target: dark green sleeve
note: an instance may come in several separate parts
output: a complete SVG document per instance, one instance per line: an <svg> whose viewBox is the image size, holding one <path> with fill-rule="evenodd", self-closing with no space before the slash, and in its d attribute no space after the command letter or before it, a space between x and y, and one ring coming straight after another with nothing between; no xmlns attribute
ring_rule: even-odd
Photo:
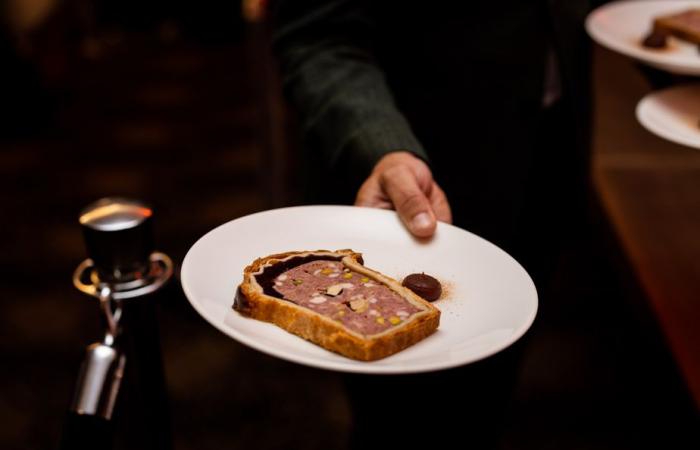
<svg viewBox="0 0 700 450"><path fill-rule="evenodd" d="M366 177L375 163L386 153L397 150L408 150L425 159L426 155L405 118L397 108L381 69L377 64L372 51L373 22L367 6L363 1L337 0L333 1L295 0L283 0L276 3L273 15L274 31L273 46L280 63L286 96L298 111L306 144L323 159L324 164L331 168L343 162L347 169L362 173L357 176Z"/></svg>

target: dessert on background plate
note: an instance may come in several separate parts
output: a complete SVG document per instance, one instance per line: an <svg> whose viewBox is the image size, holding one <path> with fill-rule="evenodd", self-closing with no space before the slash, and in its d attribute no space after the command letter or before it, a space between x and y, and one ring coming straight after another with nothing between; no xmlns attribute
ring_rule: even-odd
<svg viewBox="0 0 700 450"><path fill-rule="evenodd" d="M650 48L663 49L668 47L668 38L672 36L699 46L700 51L700 8L695 8L672 14L656 17L653 22L652 30L644 39L642 43L645 47Z"/></svg>

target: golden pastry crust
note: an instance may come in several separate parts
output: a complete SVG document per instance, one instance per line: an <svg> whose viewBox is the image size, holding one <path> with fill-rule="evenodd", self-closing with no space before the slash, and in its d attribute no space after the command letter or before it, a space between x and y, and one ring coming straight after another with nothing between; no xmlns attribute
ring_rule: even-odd
<svg viewBox="0 0 700 450"><path fill-rule="evenodd" d="M361 254L348 249L333 251L322 250L276 254L257 259L244 270L243 281L240 285L233 308L245 316L275 324L287 331L312 342L326 349L356 360L369 361L377 360L398 352L418 342L433 333L439 325L440 311L431 304L404 287L397 281L376 271L364 267ZM414 314L403 323L377 334L365 336L347 328L343 324L309 309L286 300L266 295L255 277L267 268L292 258L304 256L317 256L340 257L342 263L351 270L358 272L383 284L423 311Z"/></svg>

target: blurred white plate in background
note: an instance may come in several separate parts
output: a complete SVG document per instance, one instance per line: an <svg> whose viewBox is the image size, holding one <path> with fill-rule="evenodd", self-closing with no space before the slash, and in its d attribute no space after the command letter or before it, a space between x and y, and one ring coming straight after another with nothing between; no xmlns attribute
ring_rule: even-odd
<svg viewBox="0 0 700 450"><path fill-rule="evenodd" d="M648 94L638 104L636 110L637 119L649 131L672 142L700 149L700 84L692 84L673 87Z"/></svg>
<svg viewBox="0 0 700 450"><path fill-rule="evenodd" d="M697 46L671 37L668 49L651 49L644 47L641 43L651 30L654 17L680 12L692 8L700 8L700 0L675 1L647 0L630 1L614 2L602 6L591 12L587 18L585 26L588 33L595 41L601 45L647 64L669 72L684 75L700 75L700 53Z"/></svg>

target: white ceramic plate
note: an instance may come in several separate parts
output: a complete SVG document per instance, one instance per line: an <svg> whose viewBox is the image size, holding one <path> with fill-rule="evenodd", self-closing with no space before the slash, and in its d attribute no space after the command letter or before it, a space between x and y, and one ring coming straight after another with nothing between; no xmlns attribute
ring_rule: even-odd
<svg viewBox="0 0 700 450"><path fill-rule="evenodd" d="M685 75L700 75L700 55L697 46L671 37L669 48L656 50L643 47L641 42L651 30L653 21L656 16L672 14L691 8L700 8L700 0L680 0L639 0L631 1L613 2L600 7L588 15L586 22L586 29L589 35L598 43L606 47L647 64L673 73Z"/></svg>
<svg viewBox="0 0 700 450"><path fill-rule="evenodd" d="M277 357L315 367L348 372L369 373L412 373L442 369L463 365L491 355L509 346L525 333L535 318L538 303L535 286L525 270L509 255L484 239L456 227L440 223L434 238L428 241L419 241L410 236L393 211L345 206L303 206L266 211L236 219L213 230L196 242L185 257L181 272L183 289L193 307L215 327L243 344ZM440 279L450 295L434 303L442 312L440 325L436 333L413 346L387 358L373 362L355 361L322 349L271 324L244 317L231 309L235 291L242 278L244 267L259 257L287 251L350 248L363 254L366 266L398 279L415 272L424 272Z"/></svg>
<svg viewBox="0 0 700 450"><path fill-rule="evenodd" d="M648 94L638 104L636 110L637 119L645 128L655 134L672 142L700 149L700 84L693 84L674 87Z"/></svg>

